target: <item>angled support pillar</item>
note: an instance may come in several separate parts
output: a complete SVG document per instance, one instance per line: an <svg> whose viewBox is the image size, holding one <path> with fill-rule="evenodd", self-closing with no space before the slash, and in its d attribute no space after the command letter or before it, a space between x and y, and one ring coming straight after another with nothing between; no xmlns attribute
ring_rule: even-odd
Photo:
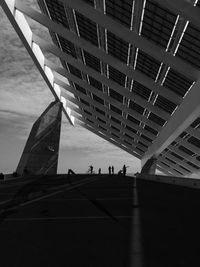
<svg viewBox="0 0 200 267"><path fill-rule="evenodd" d="M141 173L142 174L155 174L157 162L157 158L153 156L148 160L147 161L142 168Z"/></svg>
<svg viewBox="0 0 200 267"><path fill-rule="evenodd" d="M62 102L56 101L51 103L33 125L20 160L16 171L18 176L25 175L40 175L51 174L53 175L57 173L58 158L60 135L61 124L62 112Z"/></svg>

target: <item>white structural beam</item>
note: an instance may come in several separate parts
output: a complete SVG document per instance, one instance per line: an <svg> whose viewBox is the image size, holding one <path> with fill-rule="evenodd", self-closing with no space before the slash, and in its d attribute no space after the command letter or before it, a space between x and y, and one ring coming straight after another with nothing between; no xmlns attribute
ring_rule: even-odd
<svg viewBox="0 0 200 267"><path fill-rule="evenodd" d="M50 68L45 65L45 58L39 46L32 39L33 35L32 31L24 15L21 11L15 9L16 0L2 0L1 5L4 11L22 42L24 46L28 52L43 78L52 93L56 100L63 102L63 110L66 115L67 118L72 125L73 125L73 118L71 118L68 110L66 110L66 107L64 103L64 99L61 99L61 95L60 94L61 92L59 86L54 84L54 76Z"/></svg>
<svg viewBox="0 0 200 267"><path fill-rule="evenodd" d="M191 89L185 97L182 103L181 104L174 113L166 125L162 130L156 139L148 150L145 154L142 160L142 165L144 165L146 161L152 157L152 156L156 156L156 157L176 139L198 116L199 118L200 110L200 80L194 84Z"/></svg>
<svg viewBox="0 0 200 267"><path fill-rule="evenodd" d="M142 50L153 57L162 62L182 73L183 69L187 74L188 70L188 64L182 60L173 56L173 55L165 51L165 50L144 38L144 37L140 36L135 32L130 30L126 27L107 16L100 11L92 7L83 1L81 0L60 0L64 3L79 12L85 16L118 36L127 42L138 48ZM194 72L199 76L199 71L193 68Z"/></svg>
<svg viewBox="0 0 200 267"><path fill-rule="evenodd" d="M199 27L200 23L200 9L194 6L193 3L195 1L185 0L174 0L176 1L168 0L155 0L158 4L162 5L169 9L173 12L180 15L182 17L183 17L188 20L194 25L198 27Z"/></svg>

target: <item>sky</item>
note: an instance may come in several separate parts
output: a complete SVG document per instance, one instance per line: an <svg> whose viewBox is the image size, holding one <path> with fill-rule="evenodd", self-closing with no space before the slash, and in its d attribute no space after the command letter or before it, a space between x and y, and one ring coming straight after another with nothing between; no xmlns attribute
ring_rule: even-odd
<svg viewBox="0 0 200 267"><path fill-rule="evenodd" d="M0 6L0 172L7 173L12 173L16 168L32 126L35 121L46 108L54 99L50 91L23 45L14 30ZM79 173L85 173L88 169L88 165L93 165L96 172L98 168L102 168L102 172L108 172L108 166L112 164L117 172L125 164L129 166L128 173L134 173L140 171L140 161L131 155L111 144L94 134L79 126L74 127L69 124L65 116L63 118L61 132L59 160L58 167L58 173L65 173L70 168ZM29 20L33 31L46 40L49 38L47 31ZM26 4L33 5L32 0L25 0Z"/></svg>

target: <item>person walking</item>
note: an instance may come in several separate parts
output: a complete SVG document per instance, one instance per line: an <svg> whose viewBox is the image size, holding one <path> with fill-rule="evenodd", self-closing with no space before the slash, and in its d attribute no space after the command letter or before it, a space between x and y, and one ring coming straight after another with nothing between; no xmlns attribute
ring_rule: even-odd
<svg viewBox="0 0 200 267"><path fill-rule="evenodd" d="M123 176L126 176L126 169L127 169L126 165L123 165Z"/></svg>
<svg viewBox="0 0 200 267"><path fill-rule="evenodd" d="M114 166L112 166L112 175L114 175Z"/></svg>
<svg viewBox="0 0 200 267"><path fill-rule="evenodd" d="M90 174L93 174L93 166L91 164L89 167Z"/></svg>
<svg viewBox="0 0 200 267"><path fill-rule="evenodd" d="M98 173L99 174L101 174L101 168L99 168Z"/></svg>
<svg viewBox="0 0 200 267"><path fill-rule="evenodd" d="M111 166L108 167L109 175L111 175Z"/></svg>

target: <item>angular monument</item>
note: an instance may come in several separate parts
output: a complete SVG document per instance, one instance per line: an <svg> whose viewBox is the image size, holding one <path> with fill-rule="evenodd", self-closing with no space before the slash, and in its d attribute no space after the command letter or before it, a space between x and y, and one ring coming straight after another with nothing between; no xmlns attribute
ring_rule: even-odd
<svg viewBox="0 0 200 267"><path fill-rule="evenodd" d="M35 175L52 174L57 174L58 157L60 136L61 123L62 113L62 102L56 101L51 103L34 124L32 128L20 160L16 171L18 176L31 174Z"/></svg>

